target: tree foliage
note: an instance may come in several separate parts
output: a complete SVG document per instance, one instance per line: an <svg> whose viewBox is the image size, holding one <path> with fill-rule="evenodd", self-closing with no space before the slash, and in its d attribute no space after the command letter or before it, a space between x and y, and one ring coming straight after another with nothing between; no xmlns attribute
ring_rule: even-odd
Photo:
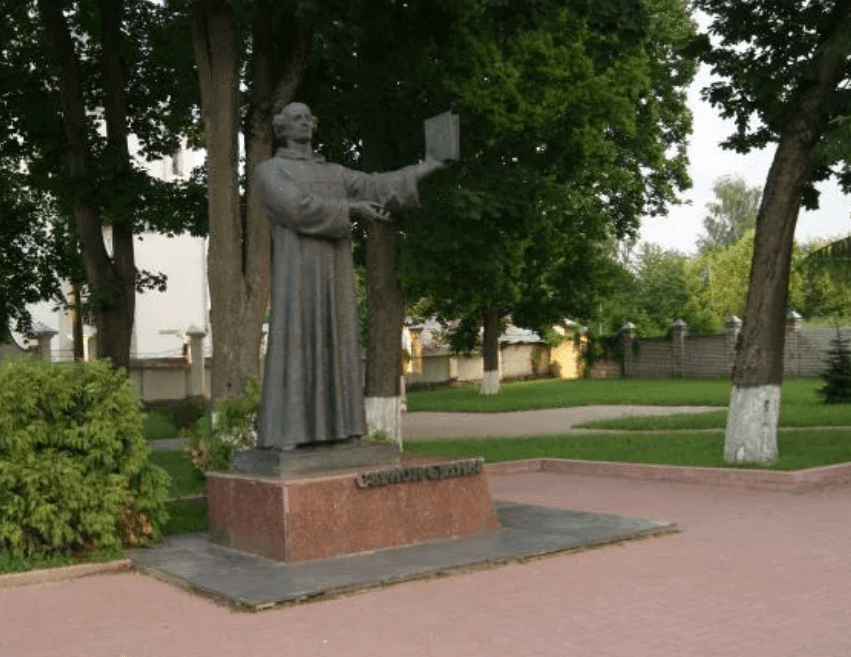
<svg viewBox="0 0 851 657"><path fill-rule="evenodd" d="M568 316L589 318L608 269L606 245L610 235L623 236L635 233L641 215L659 213L675 199L675 192L688 184L684 146L691 122L682 94L695 69L685 52L694 28L681 2L626 2L605 4L559 3L484 5L458 37L447 83L463 122L463 160L446 175L442 185L432 185L424 208L406 228L404 271L411 290L431 295L445 315L476 318L486 308L497 308L502 316L510 313L515 324L539 329Z"/></svg>
<svg viewBox="0 0 851 657"><path fill-rule="evenodd" d="M826 384L817 391L825 404L851 403L851 345L846 337L837 329L836 337L831 341L831 348L828 352L828 359L827 368L819 375Z"/></svg>
<svg viewBox="0 0 851 657"><path fill-rule="evenodd" d="M141 162L173 153L192 124L192 87L181 83L186 77L180 55L185 52L161 6L142 0L102 3L72 3L53 0L18 2L3 0L2 53L0 69L5 84L0 95L0 122L7 136L0 144L0 165L4 177L40 200L37 211L30 205L17 208L26 218L21 238L45 235L52 256L46 261L33 260L29 276L60 278L87 285L100 335L99 348L119 366L129 359L129 334L133 321L133 299L137 286L157 278L138 274L132 254L132 235L145 229L172 233L205 230L203 214L199 214L197 185L159 182L145 172ZM141 161L129 156L129 135L136 135ZM102 226L112 226L112 245L109 251L103 237ZM55 287L41 289L41 297L57 293Z"/></svg>
<svg viewBox="0 0 851 657"><path fill-rule="evenodd" d="M760 188L749 186L741 176L726 176L716 180L713 185L713 191L717 200L708 204L709 215L704 218L703 223L705 234L698 237L697 242L698 249L701 253L729 246L743 237L746 232L754 229L762 192Z"/></svg>
<svg viewBox="0 0 851 657"><path fill-rule="evenodd" d="M59 283L48 246L51 242L49 210L49 199L38 196L36 192L26 187L22 175L14 172L7 167L8 175L0 177L0 282L0 343L9 338L8 328L25 333L31 329L31 318L27 305L58 295Z"/></svg>
<svg viewBox="0 0 851 657"><path fill-rule="evenodd" d="M694 6L713 17L709 32L715 41L702 57L721 79L704 90L704 97L721 111L722 116L734 120L736 129L721 145L742 153L778 142L788 124L790 105L800 97L803 89L816 83L819 55L836 53L840 58L849 47L846 33L847 3L839 0L797 2L790 0L766 0L757 3L740 0L696 0ZM843 82L848 77L848 70L839 71L826 106L819 108L815 158L801 200L806 209L816 209L819 195L813 184L835 175L844 191L851 191L851 170L848 159L851 136L851 92Z"/></svg>

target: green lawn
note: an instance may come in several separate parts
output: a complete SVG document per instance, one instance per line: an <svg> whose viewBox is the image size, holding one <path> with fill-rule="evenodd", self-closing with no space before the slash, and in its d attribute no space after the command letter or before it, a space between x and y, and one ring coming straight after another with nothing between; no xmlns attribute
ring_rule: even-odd
<svg viewBox="0 0 851 657"><path fill-rule="evenodd" d="M549 379L502 383L498 395L486 396L480 395L477 387L458 387L409 391L406 397L409 411L466 412L502 412L595 405L708 406L727 407L729 400L731 386L729 377L700 379L587 379L567 380ZM816 391L824 384L819 378L792 378L784 380L782 388L782 403L789 422L804 409L808 412L806 423L798 426L836 425L836 416L843 414L843 405L822 405ZM851 404L845 416L851 419Z"/></svg>
<svg viewBox="0 0 851 657"><path fill-rule="evenodd" d="M152 451L150 457L151 462L165 469L172 476L172 485L168 494L170 498L176 498L200 495L205 494L205 481L203 475L196 470L192 464L188 454L182 451Z"/></svg>
<svg viewBox="0 0 851 657"><path fill-rule="evenodd" d="M499 438L418 442L405 443L405 452L421 455L438 455L455 457L482 457L489 463L543 457L599 461L611 461L709 467L730 467L723 459L724 434L720 431L714 432L692 433L573 436L537 436L518 438ZM851 461L851 430L814 430L796 429L779 433L779 461L772 469L787 471Z"/></svg>
<svg viewBox="0 0 851 657"><path fill-rule="evenodd" d="M147 441L175 438L180 432L169 415L159 410L147 410L143 412L143 433Z"/></svg>
<svg viewBox="0 0 851 657"><path fill-rule="evenodd" d="M170 517L163 529L163 534L167 536L188 533L193 533L206 531L208 524L207 506L205 500L173 500L167 503L167 508Z"/></svg>
<svg viewBox="0 0 851 657"><path fill-rule="evenodd" d="M42 558L14 557L7 553L0 551L0 574L6 574L88 563L99 563L121 559L124 555L122 550L104 550L91 553L83 557L75 556L56 555Z"/></svg>
<svg viewBox="0 0 851 657"><path fill-rule="evenodd" d="M457 387L428 390L413 390L406 393L409 411L474 412L499 412L595 405L676 405L727 406L730 393L730 379L726 377L709 379L586 379L570 380L550 379L502 383L498 395L486 396L479 394L477 387Z"/></svg>

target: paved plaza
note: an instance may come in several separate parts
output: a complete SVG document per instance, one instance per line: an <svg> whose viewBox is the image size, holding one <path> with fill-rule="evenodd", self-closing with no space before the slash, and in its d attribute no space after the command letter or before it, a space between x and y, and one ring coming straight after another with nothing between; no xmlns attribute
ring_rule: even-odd
<svg viewBox="0 0 851 657"><path fill-rule="evenodd" d="M802 494L737 490L696 485L590 477L548 473L493 475L490 483L496 500L675 522L683 532L477 571L404 583L328 600L244 613L136 572L100 575L60 582L0 590L0 655L19 657L114 657L299 655L367 656L412 654L425 656L578 655L646 657L687 656L792 656L845 657L851 653L846 611L851 607L851 569L849 565L851 485Z"/></svg>

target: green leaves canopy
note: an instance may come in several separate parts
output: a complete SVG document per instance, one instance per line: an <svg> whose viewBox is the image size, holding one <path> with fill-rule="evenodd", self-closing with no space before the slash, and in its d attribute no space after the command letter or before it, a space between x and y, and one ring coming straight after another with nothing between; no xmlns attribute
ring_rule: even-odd
<svg viewBox="0 0 851 657"><path fill-rule="evenodd" d="M683 93L694 72L694 63L685 53L695 29L681 1L645 2L597 3L478 3L458 23L449 45L442 90L452 101L462 120L462 160L423 190L424 208L405 223L404 275L409 291L432 296L445 316L472 314L487 306L513 313L515 323L539 328L567 316L587 317L600 283L607 237L635 234L641 215L660 213L688 183L684 143L691 124Z"/></svg>
<svg viewBox="0 0 851 657"><path fill-rule="evenodd" d="M724 79L711 84L704 92L704 98L721 109L721 116L735 120L736 130L722 144L740 153L758 149L778 140L786 124L789 105L801 88L816 78L813 64L816 54L826 47L848 49L847 36L826 43L825 38L833 32L840 0L762 0L758 2L719 0L695 0L694 6L712 16L709 34L713 39L711 49L707 39L702 59L713 67L713 73ZM833 92L820 128L820 142L817 148L815 167L802 199L805 208L812 209L818 207L818 192L812 184L835 175L844 191L851 192L851 170L848 159L851 143L851 92L846 85L851 71L846 70L844 82Z"/></svg>

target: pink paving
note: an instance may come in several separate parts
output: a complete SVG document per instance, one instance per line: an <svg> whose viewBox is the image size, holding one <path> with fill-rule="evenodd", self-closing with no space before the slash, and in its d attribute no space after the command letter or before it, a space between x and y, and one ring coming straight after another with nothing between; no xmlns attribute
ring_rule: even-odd
<svg viewBox="0 0 851 657"><path fill-rule="evenodd" d="M847 616L851 603L851 486L841 486L803 494L728 489L666 482L600 478L550 473L493 476L491 486L496 499L675 521L684 533L449 577L414 582L327 601L251 614L238 612L135 573L105 575L0 591L0 656L60 656L111 657L299 655L422 655L426 656L577 655L646 657L736 655L845 657L851 653Z"/></svg>

